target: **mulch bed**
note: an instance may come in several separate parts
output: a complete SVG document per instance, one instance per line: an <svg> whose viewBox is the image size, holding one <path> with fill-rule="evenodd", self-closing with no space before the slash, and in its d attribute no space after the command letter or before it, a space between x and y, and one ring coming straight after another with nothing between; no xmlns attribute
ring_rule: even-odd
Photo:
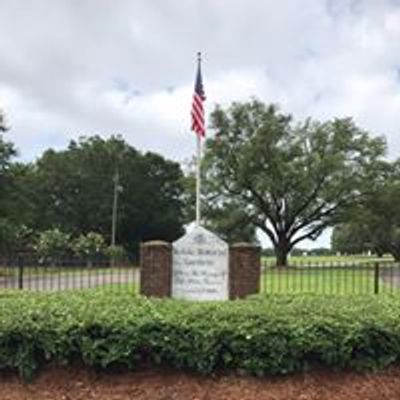
<svg viewBox="0 0 400 400"><path fill-rule="evenodd" d="M58 368L52 367L45 370L30 383L24 383L14 374L0 374L0 400L7 400L109 400L125 400L129 399L142 400L272 400L329 400L336 399L341 400L400 399L400 367L394 367L380 373L359 374L346 372L319 371L287 377L261 378L230 376L217 376L209 378L171 371L150 369L140 372L129 372L106 374L76 367L68 368Z"/></svg>

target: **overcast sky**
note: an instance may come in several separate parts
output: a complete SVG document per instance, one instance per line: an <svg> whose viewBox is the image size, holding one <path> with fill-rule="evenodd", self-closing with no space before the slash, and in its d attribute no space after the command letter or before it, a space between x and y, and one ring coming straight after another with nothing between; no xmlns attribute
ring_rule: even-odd
<svg viewBox="0 0 400 400"><path fill-rule="evenodd" d="M69 140L84 135L121 133L130 144L141 150L152 150L179 161L190 158L194 152L194 136L189 131L189 115L194 80L196 51L204 52L203 77L207 99L206 108L209 112L216 103L227 104L255 96L266 102L279 103L284 111L292 112L298 119L310 116L320 120L337 116L353 116L359 125L375 134L387 136L390 156L396 157L400 152L400 1L392 0L137 0L0 0L0 106L5 112L11 129L7 137L16 144L23 160L33 160L47 147L64 148ZM326 245L327 235L319 242Z"/></svg>

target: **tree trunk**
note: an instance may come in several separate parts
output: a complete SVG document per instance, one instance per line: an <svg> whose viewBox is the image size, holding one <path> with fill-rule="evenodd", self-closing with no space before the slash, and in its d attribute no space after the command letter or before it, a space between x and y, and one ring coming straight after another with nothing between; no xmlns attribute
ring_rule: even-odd
<svg viewBox="0 0 400 400"><path fill-rule="evenodd" d="M275 248L276 260L276 266L279 267L287 267L288 263L288 256L290 249L288 242L286 238L285 238L280 239L280 240Z"/></svg>
<svg viewBox="0 0 400 400"><path fill-rule="evenodd" d="M376 253L376 254L379 258L383 257L384 254L387 249L387 248L381 245L377 244L372 247L372 251Z"/></svg>
<svg viewBox="0 0 400 400"><path fill-rule="evenodd" d="M395 261L396 262L400 262L400 246L392 245L391 246L389 250L390 253L393 257Z"/></svg>
<svg viewBox="0 0 400 400"><path fill-rule="evenodd" d="M395 262L400 262L400 250L394 250L396 251L392 251L391 253L393 257Z"/></svg>
<svg viewBox="0 0 400 400"><path fill-rule="evenodd" d="M394 259L394 260L396 263L400 262L400 254L396 253L392 253L392 255Z"/></svg>

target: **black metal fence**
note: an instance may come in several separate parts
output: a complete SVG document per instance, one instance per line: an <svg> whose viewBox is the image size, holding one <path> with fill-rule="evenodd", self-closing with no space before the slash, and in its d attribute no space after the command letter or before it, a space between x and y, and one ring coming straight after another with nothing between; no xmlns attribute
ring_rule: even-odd
<svg viewBox="0 0 400 400"><path fill-rule="evenodd" d="M277 293L285 294L300 293L335 294L357 294L400 293L400 263L388 261L345 262L291 262L290 266L286 267L277 267L271 262L262 260L262 264L261 280L260 284L262 293L272 294Z"/></svg>
<svg viewBox="0 0 400 400"><path fill-rule="evenodd" d="M35 291L53 291L94 288L128 290L135 293L139 293L140 271L138 264L131 262L126 259L118 259L107 257L79 258L68 256L44 259L32 254L16 254L9 256L0 256L0 289L23 289ZM293 294L297 293L334 294L359 294L400 293L400 263L388 261L342 262L291 262L289 267L276 267L272 261L262 260L261 265L261 277L260 287L261 293L270 294Z"/></svg>
<svg viewBox="0 0 400 400"><path fill-rule="evenodd" d="M56 291L72 289L102 288L105 289L126 289L134 292L138 292L139 278L139 267L125 259L115 259L108 257L76 258L72 257L61 257L44 259L32 254L17 254L19 255L5 256L0 257L0 289L24 289L36 291Z"/></svg>

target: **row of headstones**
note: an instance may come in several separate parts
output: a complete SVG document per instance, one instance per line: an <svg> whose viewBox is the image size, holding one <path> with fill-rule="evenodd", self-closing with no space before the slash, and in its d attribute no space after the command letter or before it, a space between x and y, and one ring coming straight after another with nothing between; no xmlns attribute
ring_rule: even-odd
<svg viewBox="0 0 400 400"><path fill-rule="evenodd" d="M259 293L260 285L260 248L249 243L239 243L229 246L210 232L200 227L191 234L185 236L173 244L161 241L154 241L143 243L141 247L141 264L140 293L145 296L158 297L171 297L192 300L222 300L243 298L249 295Z"/></svg>

